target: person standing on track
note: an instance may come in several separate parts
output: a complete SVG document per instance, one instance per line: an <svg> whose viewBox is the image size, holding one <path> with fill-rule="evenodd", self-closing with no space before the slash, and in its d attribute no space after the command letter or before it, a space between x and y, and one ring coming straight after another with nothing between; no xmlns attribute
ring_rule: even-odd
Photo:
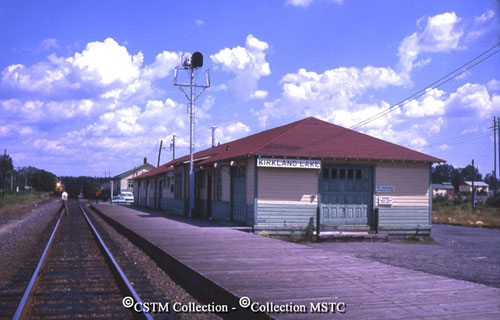
<svg viewBox="0 0 500 320"><path fill-rule="evenodd" d="M99 191L97 188L95 192L96 199L96 203L98 203L99 195Z"/></svg>
<svg viewBox="0 0 500 320"><path fill-rule="evenodd" d="M63 191L61 196L62 204L63 205L66 212L66 215L70 215L69 214L67 207L67 203L68 195L66 191Z"/></svg>

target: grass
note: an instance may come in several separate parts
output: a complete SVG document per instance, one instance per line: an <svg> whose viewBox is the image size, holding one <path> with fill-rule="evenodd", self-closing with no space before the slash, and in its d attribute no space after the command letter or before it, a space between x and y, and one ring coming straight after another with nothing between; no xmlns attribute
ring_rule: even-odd
<svg viewBox="0 0 500 320"><path fill-rule="evenodd" d="M476 209L473 213L471 203L455 204L447 201L439 200L437 201L433 201L433 223L457 225L472 227L481 227L500 228L500 208L480 203L476 204Z"/></svg>
<svg viewBox="0 0 500 320"><path fill-rule="evenodd" d="M0 195L0 214L4 210L15 206L28 204L45 199L49 197L49 193L45 192L41 192L33 191L31 193L26 191L20 191L17 195L14 193L5 193L3 199Z"/></svg>
<svg viewBox="0 0 500 320"><path fill-rule="evenodd" d="M406 237L401 240L401 242L406 243L414 243L427 244L431 244L435 243L435 240L430 236L418 236L414 235L412 236Z"/></svg>

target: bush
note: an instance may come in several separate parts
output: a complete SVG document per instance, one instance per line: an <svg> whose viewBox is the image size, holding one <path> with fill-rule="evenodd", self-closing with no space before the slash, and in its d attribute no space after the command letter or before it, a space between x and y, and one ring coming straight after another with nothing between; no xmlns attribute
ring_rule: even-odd
<svg viewBox="0 0 500 320"><path fill-rule="evenodd" d="M445 196L438 195L434 197L432 201L433 201L433 205L436 204L446 204L450 201L448 201L448 197L446 196Z"/></svg>
<svg viewBox="0 0 500 320"><path fill-rule="evenodd" d="M460 196L456 196L455 198L454 196L453 202L452 200L453 205L462 205L464 201L463 200Z"/></svg>
<svg viewBox="0 0 500 320"><path fill-rule="evenodd" d="M500 208L500 195L496 195L498 196L491 196L487 198L486 203L487 205L491 207Z"/></svg>

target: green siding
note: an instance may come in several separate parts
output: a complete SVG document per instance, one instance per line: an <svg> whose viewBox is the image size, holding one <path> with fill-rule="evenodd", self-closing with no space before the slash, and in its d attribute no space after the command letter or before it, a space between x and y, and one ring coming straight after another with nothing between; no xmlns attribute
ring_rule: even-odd
<svg viewBox="0 0 500 320"><path fill-rule="evenodd" d="M256 213L256 225L253 227L256 233L266 230L274 234L289 234L292 230L305 229L312 217L315 225L317 205L302 205L280 204L257 204Z"/></svg>
<svg viewBox="0 0 500 320"><path fill-rule="evenodd" d="M381 233L398 234L430 234L431 226L429 223L429 207L403 207L378 207L379 211L379 229Z"/></svg>

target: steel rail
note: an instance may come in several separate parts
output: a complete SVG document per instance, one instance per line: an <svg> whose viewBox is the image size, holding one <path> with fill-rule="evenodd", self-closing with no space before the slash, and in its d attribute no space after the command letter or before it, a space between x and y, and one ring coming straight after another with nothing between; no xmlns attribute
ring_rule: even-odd
<svg viewBox="0 0 500 320"><path fill-rule="evenodd" d="M78 205L88 224L91 229L96 237L100 246L106 253L109 260L112 264L120 278L123 283L136 303L137 303L142 307L143 302L120 267L107 247L97 231L88 217L85 211L78 201ZM152 315L144 310L143 315L146 319L151 320L153 319Z"/></svg>
<svg viewBox="0 0 500 320"><path fill-rule="evenodd" d="M26 305L29 300L31 292L36 283L38 279L39 273L42 267L45 262L48 252L51 246L56 232L66 209L67 208L63 208L46 246L38 263L27 287L20 302L12 319L17 320L21 318L24 314Z"/></svg>

